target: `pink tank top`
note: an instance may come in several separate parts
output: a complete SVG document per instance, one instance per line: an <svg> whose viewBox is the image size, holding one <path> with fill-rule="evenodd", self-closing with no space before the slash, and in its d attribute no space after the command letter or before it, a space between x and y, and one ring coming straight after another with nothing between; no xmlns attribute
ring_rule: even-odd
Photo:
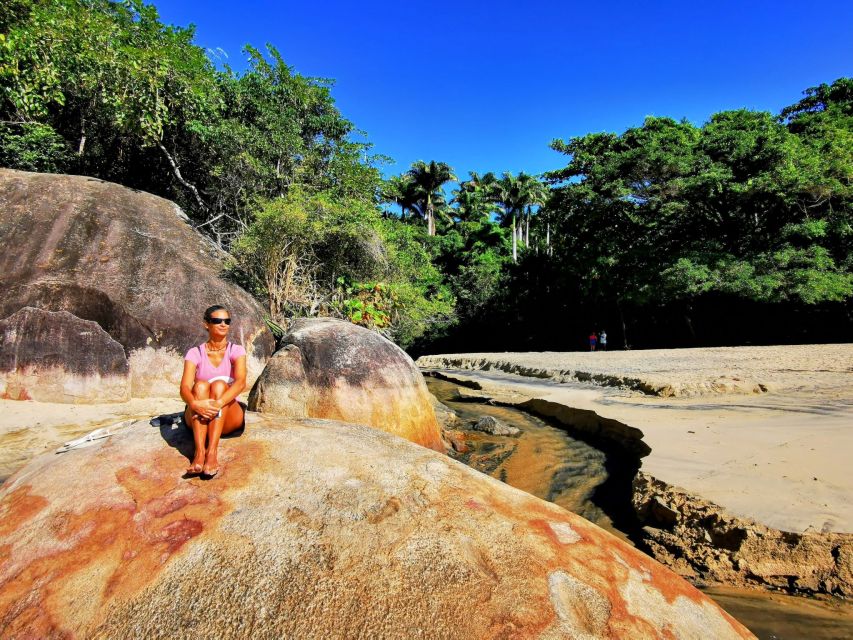
<svg viewBox="0 0 853 640"><path fill-rule="evenodd" d="M196 365L195 381L203 381L210 382L211 380L222 379L230 384L234 382L233 371L237 359L247 354L242 346L228 342L221 364L217 368L213 366L208 357L205 342L189 350L185 356L185 360L192 362Z"/></svg>

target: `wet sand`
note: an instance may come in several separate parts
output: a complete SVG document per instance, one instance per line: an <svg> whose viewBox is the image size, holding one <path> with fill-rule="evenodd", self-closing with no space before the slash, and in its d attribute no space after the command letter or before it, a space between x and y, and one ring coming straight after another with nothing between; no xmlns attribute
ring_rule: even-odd
<svg viewBox="0 0 853 640"><path fill-rule="evenodd" d="M790 531L853 532L853 474L849 472L853 447L853 345L823 345L827 349L794 348L791 358L783 358L789 347L769 347L751 370L747 359L757 348L744 348L739 374L766 382L770 391L756 394L711 392L691 397L658 397L621 388L521 376L494 370L477 370L493 361L534 363L539 356L547 366L560 367L564 357L607 356L597 365L615 375L631 371L620 369L620 357L636 362L639 356L651 352L617 352L590 354L466 354L423 357L418 363L425 367L451 359L468 368L442 369L448 375L481 385L486 392L516 399L539 398L580 409L584 409L640 429L652 453L642 461L644 472L718 504L736 516L754 519L773 528ZM671 350L673 360L666 366L671 381L708 379L716 370L706 363L701 374L680 368L693 364L699 353L687 358L678 350ZM662 370L666 355L659 351L650 356L650 362ZM829 352L834 355L822 364L820 354ZM775 367L775 377L762 375Z"/></svg>

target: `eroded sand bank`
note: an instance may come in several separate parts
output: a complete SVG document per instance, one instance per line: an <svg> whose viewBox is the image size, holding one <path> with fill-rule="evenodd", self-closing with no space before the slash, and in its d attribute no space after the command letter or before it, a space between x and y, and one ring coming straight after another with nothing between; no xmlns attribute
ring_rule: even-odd
<svg viewBox="0 0 853 640"><path fill-rule="evenodd" d="M756 347L590 353L460 354L422 357L417 363L423 368L441 369L481 386L489 394L542 399L602 416L640 429L651 452L643 461L643 471L722 506L729 512L784 531L853 532L853 476L850 472L850 457L853 452L853 344L837 345ZM632 380L663 391L660 396L638 391ZM585 377L596 384L576 382Z"/></svg>

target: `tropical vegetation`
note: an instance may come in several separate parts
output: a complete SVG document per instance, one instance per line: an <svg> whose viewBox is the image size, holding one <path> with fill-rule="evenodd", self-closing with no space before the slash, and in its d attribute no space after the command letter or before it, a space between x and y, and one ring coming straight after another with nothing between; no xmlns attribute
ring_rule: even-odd
<svg viewBox="0 0 853 640"><path fill-rule="evenodd" d="M247 69L236 73L219 54L196 46L192 29L163 24L154 7L139 0L13 0L0 7L0 166L33 171L75 173L99 177L173 199L187 212L194 226L231 255L228 274L260 298L274 323L285 324L293 316L334 315L378 330L416 351L464 349L572 349L592 330L609 329L612 344L641 346L850 339L853 314L853 79L843 78L813 88L777 114L741 109L713 114L704 125L657 116L621 133L593 133L550 143L566 162L541 176L497 171L458 177L454 168L439 160L417 161L401 175L382 178L385 161L334 104L332 80L300 76L275 48L246 47Z"/></svg>

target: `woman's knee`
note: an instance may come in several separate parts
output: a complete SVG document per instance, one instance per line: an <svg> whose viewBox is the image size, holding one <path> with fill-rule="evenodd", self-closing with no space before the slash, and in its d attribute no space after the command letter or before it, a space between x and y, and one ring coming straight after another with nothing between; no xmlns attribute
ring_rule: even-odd
<svg viewBox="0 0 853 640"><path fill-rule="evenodd" d="M193 387L192 391L193 395L196 399L205 399L209 397L210 391L210 386L208 382L204 381L197 381Z"/></svg>
<svg viewBox="0 0 853 640"><path fill-rule="evenodd" d="M210 392L212 397L216 399L220 398L225 392L228 388L228 384L222 380L215 380L210 386Z"/></svg>

